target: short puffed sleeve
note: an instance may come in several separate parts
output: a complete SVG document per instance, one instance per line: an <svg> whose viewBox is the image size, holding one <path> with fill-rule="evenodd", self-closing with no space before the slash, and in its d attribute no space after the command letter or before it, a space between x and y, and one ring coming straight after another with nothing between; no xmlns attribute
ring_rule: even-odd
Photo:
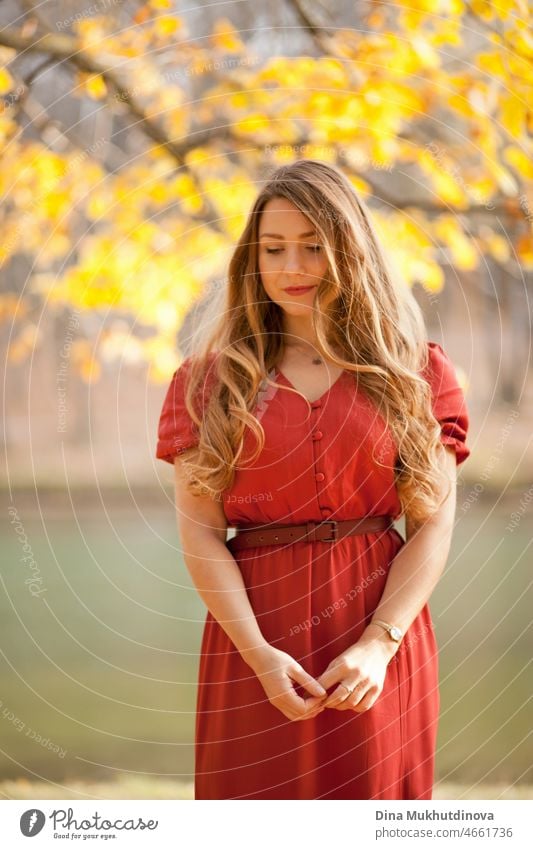
<svg viewBox="0 0 533 849"><path fill-rule="evenodd" d="M469 416L463 391L458 381L457 376L453 363L439 344L435 342L428 342L428 362L426 368L422 371L422 375L430 384L432 392L432 412L441 425L441 442L445 445L454 446L457 466L470 456L470 450L466 444L466 439L469 427Z"/></svg>
<svg viewBox="0 0 533 849"><path fill-rule="evenodd" d="M158 427L158 436L156 452L156 457L169 463L174 464L174 458L189 448L197 445L199 440L199 434L197 426L190 416L185 404L185 395L192 362L192 357L187 357L174 373L163 402ZM210 383L209 373L199 391L200 401L197 405L199 415L206 400L206 391Z"/></svg>

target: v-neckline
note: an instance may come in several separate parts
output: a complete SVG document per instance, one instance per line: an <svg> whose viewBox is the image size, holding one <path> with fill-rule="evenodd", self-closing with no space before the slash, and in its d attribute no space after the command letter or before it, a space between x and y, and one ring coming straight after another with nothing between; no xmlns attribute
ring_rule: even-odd
<svg viewBox="0 0 533 849"><path fill-rule="evenodd" d="M294 389L307 400L310 405L316 404L323 401L327 397L346 374L348 370L344 369L341 373L326 391L319 397L313 400L308 399L301 390L298 390L285 374L278 368L276 368L277 373L290 387Z"/></svg>

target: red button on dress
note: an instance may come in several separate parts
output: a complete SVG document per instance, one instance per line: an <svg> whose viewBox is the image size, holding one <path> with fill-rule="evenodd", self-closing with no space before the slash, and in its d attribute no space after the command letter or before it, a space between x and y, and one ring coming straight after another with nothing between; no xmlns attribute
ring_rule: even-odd
<svg viewBox="0 0 533 849"><path fill-rule="evenodd" d="M212 614L207 612L201 646L195 744L195 799L431 799L439 703L437 648L428 604L417 615L388 667L382 692L374 705L364 713L326 709L310 720L291 721L269 702L261 684ZM392 560L405 542L395 528L384 532L353 535L333 542L319 541L245 548L234 555L261 631L268 642L291 655L315 678L342 652L355 643L370 620L382 594ZM329 508L321 507L314 479L314 459L308 405L301 397L282 388L293 385L277 371L278 390L267 386L257 407L267 442L253 465L240 464L231 488L222 494L228 525L321 521ZM394 481L395 446L383 420L347 370L313 406L327 436L321 443L321 465L328 480L328 500L337 520L384 514L398 518L401 510ZM441 442L455 448L457 465L469 456L466 438L469 423L465 401L451 362L438 343L429 342L429 368L422 373L431 385L434 414L441 425ZM161 412L156 457L173 464L174 457L197 442L197 433L183 405L188 359L173 375ZM244 443L244 455L256 445L247 430Z"/></svg>
<svg viewBox="0 0 533 849"><path fill-rule="evenodd" d="M315 474L315 480L319 482L323 481L325 479L325 475L322 473L320 472Z"/></svg>

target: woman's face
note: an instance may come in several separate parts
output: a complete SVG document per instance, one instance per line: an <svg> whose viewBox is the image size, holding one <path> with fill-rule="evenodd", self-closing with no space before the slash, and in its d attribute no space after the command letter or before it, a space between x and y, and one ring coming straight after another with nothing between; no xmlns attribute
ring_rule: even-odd
<svg viewBox="0 0 533 849"><path fill-rule="evenodd" d="M328 265L323 246L319 242L313 223L290 201L284 198L273 198L265 205L260 219L258 257L261 281L270 299L291 315L300 315L312 309L317 288L327 269Z"/></svg>

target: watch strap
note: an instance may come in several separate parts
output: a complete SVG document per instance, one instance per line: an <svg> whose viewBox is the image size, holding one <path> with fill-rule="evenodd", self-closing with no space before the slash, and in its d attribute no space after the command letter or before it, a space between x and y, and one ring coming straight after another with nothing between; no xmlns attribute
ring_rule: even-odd
<svg viewBox="0 0 533 849"><path fill-rule="evenodd" d="M375 624L381 626L388 633L391 638L396 640L396 637L392 637L391 630L396 629L401 633L400 629L397 629L397 626L394 626L382 620L378 619L372 619L370 624Z"/></svg>

